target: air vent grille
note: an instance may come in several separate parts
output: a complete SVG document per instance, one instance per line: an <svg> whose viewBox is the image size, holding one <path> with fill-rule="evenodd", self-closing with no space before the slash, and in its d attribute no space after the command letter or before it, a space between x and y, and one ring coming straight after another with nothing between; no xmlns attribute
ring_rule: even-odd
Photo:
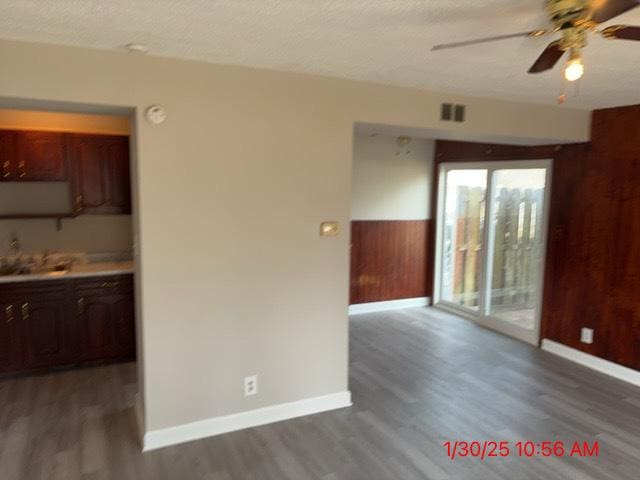
<svg viewBox="0 0 640 480"><path fill-rule="evenodd" d="M441 121L452 121L460 123L464 122L466 118L466 106L457 104L447 103L441 103L441 115L440 117Z"/></svg>
<svg viewBox="0 0 640 480"><path fill-rule="evenodd" d="M443 103L441 106L441 120L444 121L451 121L452 117L453 105L449 103Z"/></svg>

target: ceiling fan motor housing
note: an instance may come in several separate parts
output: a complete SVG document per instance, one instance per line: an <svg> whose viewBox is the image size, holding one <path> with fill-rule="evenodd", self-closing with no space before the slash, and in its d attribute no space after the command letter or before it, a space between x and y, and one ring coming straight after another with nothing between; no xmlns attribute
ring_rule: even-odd
<svg viewBox="0 0 640 480"><path fill-rule="evenodd" d="M590 7L590 0L547 0L546 5L546 10L552 24L555 28L559 30L573 27L577 21L587 18Z"/></svg>

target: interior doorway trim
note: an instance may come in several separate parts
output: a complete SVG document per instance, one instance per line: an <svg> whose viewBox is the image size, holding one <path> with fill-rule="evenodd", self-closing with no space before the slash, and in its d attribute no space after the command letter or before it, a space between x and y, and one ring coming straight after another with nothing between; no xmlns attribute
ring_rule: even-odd
<svg viewBox="0 0 640 480"><path fill-rule="evenodd" d="M546 256L553 159L537 159L535 160L446 162L439 165L437 201L433 304L437 307L471 320L483 326L537 346L540 342L541 330L541 313L545 262ZM541 246L536 287L538 294L535 304L533 329L529 330L496 318L490 315L487 308L488 304L491 271L492 267L487 260L492 258L493 241L491 224L494 214L491 196L493 192L494 172L499 170L541 169L546 171L540 234L543 241ZM482 242L482 254L478 266L479 306L477 310L442 299L443 251L445 243L445 202L447 173L452 170L485 170L487 174L485 196L485 207L480 219L483 223Z"/></svg>

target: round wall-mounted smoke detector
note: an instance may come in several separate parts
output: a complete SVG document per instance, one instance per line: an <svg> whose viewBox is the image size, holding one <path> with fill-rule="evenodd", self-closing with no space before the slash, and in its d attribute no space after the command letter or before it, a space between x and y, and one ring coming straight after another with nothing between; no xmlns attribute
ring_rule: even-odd
<svg viewBox="0 0 640 480"><path fill-rule="evenodd" d="M148 107L145 111L145 116L148 121L152 124L157 125L163 123L166 119L167 115L166 111L163 106L157 104Z"/></svg>

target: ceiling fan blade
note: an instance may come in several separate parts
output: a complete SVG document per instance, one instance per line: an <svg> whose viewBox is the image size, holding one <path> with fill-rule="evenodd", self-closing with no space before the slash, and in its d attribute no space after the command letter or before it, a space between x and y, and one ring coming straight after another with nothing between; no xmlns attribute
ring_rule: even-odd
<svg viewBox="0 0 640 480"><path fill-rule="evenodd" d="M634 26L616 25L618 26L611 26L604 29L601 33L605 38L610 39L622 39L629 40L640 41L640 27Z"/></svg>
<svg viewBox="0 0 640 480"><path fill-rule="evenodd" d="M603 23L640 5L639 0L595 0L591 16L592 20L598 23Z"/></svg>
<svg viewBox="0 0 640 480"><path fill-rule="evenodd" d="M555 41L550 43L530 68L527 73L539 73L553 68L563 55L566 52L560 48L560 41Z"/></svg>
<svg viewBox="0 0 640 480"><path fill-rule="evenodd" d="M432 51L461 47L490 42L520 37L536 37L544 35L550 32L543 30L535 30L531 31L490 37L465 41L436 45L431 48Z"/></svg>

